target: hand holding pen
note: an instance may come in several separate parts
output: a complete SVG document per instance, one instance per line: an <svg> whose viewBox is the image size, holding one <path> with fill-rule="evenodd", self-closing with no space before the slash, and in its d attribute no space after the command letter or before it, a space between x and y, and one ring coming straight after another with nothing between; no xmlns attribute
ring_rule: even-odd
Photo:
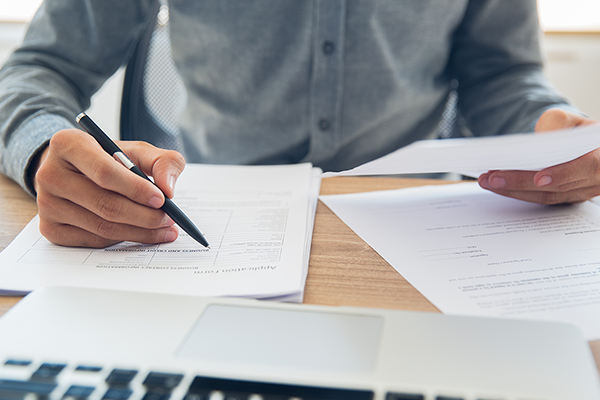
<svg viewBox="0 0 600 400"><path fill-rule="evenodd" d="M84 130L94 137L106 152L117 159L128 169L144 179L151 182L150 180L123 152L93 121L91 118L84 113L80 113L77 117L76 120ZM208 243L202 234L189 218L166 196L164 196L164 202L161 207L164 212L188 234L199 243L205 247L209 247Z"/></svg>
<svg viewBox="0 0 600 400"><path fill-rule="evenodd" d="M173 196L174 183L184 168L185 162L182 155L174 151L160 149L143 142L119 142L119 147L142 171L153 177L157 186L139 177L121 165L100 147L92 136L78 129L66 129L57 132L30 168L37 197L41 233L51 242L62 245L86 247L105 247L125 240L143 243L158 243L171 242L177 238L178 230L174 223L160 208L164 202L163 191L169 197Z"/></svg>

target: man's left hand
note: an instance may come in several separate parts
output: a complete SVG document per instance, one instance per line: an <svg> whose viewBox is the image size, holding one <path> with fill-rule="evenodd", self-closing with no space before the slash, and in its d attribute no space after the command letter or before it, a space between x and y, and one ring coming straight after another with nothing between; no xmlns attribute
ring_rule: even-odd
<svg viewBox="0 0 600 400"><path fill-rule="evenodd" d="M536 203L545 204L579 203L600 195L600 148L599 148L574 160L538 171L490 171L481 175L478 179L479 185L483 188L505 196ZM549 109L541 115L535 127L535 132L542 132L598 123L599 122L580 115L559 109Z"/></svg>

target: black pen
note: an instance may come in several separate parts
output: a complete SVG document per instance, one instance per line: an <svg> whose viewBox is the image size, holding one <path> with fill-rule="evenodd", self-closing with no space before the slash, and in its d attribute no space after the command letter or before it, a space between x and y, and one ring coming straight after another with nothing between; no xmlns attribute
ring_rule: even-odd
<svg viewBox="0 0 600 400"><path fill-rule="evenodd" d="M127 168L139 176L153 183L123 152L95 123L91 118L84 113L80 113L76 118L76 122L88 133L96 140L107 153L116 158ZM188 234L199 243L205 247L209 248L209 244L202 234L194 224L166 195L164 195L165 201L161 209Z"/></svg>

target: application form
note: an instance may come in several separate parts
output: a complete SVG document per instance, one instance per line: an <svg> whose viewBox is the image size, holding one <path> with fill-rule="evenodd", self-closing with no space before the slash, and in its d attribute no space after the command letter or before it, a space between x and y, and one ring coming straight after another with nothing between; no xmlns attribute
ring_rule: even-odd
<svg viewBox="0 0 600 400"><path fill-rule="evenodd" d="M443 313L451 314L548 320L566 322L578 326L589 340L600 339L600 233L600 206L590 201L576 205L545 206L506 198L484 190L474 183L455 184L356 194L321 196L321 200Z"/></svg>
<svg viewBox="0 0 600 400"><path fill-rule="evenodd" d="M26 293L40 286L59 285L119 289L148 292L212 296L244 296L261 298L272 297L301 300L308 266L308 259L321 172L308 164L284 166L220 166L192 164L187 166L177 183L174 201L202 231L210 245L210 249L205 249L180 229L180 236L174 243L153 245L125 242L103 249L72 248L54 245L40 235L37 216L0 256L0 290Z"/></svg>

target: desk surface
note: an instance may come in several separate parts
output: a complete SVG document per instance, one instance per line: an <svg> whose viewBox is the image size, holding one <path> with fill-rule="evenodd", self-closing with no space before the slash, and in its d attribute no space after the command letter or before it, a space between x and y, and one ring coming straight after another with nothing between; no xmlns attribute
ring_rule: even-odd
<svg viewBox="0 0 600 400"><path fill-rule="evenodd" d="M440 312L380 256L323 204L319 202L317 209L304 302L312 304L331 305L345 305L436 312ZM0 251L7 246L37 212L36 203L20 187L6 177L0 175L0 222ZM445 184L450 183L445 181L392 178L340 177L323 179L321 194L351 193L402 188L427 184ZM0 316L19 301L20 297L7 297L0 297ZM600 370L600 340L589 342Z"/></svg>

